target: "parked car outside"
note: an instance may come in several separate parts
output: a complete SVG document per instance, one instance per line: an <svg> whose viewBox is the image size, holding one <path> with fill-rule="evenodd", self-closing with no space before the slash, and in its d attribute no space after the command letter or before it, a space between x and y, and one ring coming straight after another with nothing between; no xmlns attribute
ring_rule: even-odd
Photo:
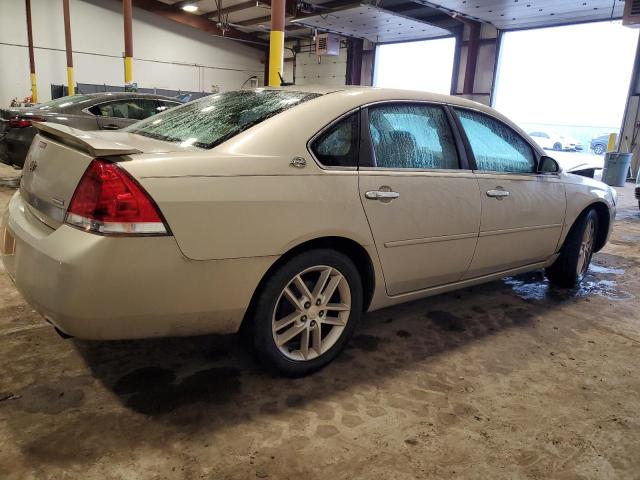
<svg viewBox="0 0 640 480"><path fill-rule="evenodd" d="M605 134L600 136L593 138L590 143L590 148L595 154L600 155L606 153L609 141L609 134Z"/></svg>
<svg viewBox="0 0 640 480"><path fill-rule="evenodd" d="M548 149L556 151L583 151L583 145L577 140L571 137L561 135L553 132L539 131L535 131L528 134L544 149Z"/></svg>
<svg viewBox="0 0 640 480"><path fill-rule="evenodd" d="M567 173L511 121L489 107L460 98L421 92L361 88L335 91L272 89L234 91L213 95L157 115L118 132L80 132L63 125L41 122L25 167L19 191L13 196L0 227L2 257L6 270L26 300L63 334L95 340L246 332L262 360L289 375L302 375L322 367L337 356L351 337L362 313L519 273L543 268L552 283L572 288L585 276L593 253L605 246L616 210L616 191L601 182Z"/></svg>
<svg viewBox="0 0 640 480"><path fill-rule="evenodd" d="M173 107L182 104L174 99L158 95L125 92L121 93L105 93L85 94L63 97L44 103L24 108L0 109L0 116L2 120L4 135L0 140L5 143L6 157L3 162L22 168L28 151L36 131L33 125L36 122L53 122L70 126L82 130L94 130L98 129L111 130L119 129Z"/></svg>

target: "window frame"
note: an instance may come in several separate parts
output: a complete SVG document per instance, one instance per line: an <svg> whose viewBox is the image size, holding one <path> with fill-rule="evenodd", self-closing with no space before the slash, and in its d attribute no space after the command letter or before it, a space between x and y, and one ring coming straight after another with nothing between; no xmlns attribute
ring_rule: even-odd
<svg viewBox="0 0 640 480"><path fill-rule="evenodd" d="M143 100L148 101L155 102L156 108L160 106L158 99L153 97L122 97L115 99L111 99L97 103L93 105L89 106L81 111L85 113L93 116L97 118L113 118L121 120L130 120L139 121L141 120L132 119L129 117L124 117L105 116L96 114L90 111L92 109L113 103L127 102L134 101ZM182 105L178 101L176 106ZM162 112L158 112L150 116L156 115Z"/></svg>
<svg viewBox="0 0 640 480"><path fill-rule="evenodd" d="M536 176L547 176L551 175L558 176L560 172L539 172L540 162L541 156L533 142L521 134L510 125L494 115L478 109L454 104L450 104L449 107L459 133L463 140L467 154L470 166L473 172L478 173L484 173L498 175ZM531 148L535 165L535 171L526 173L524 172L504 172L484 170L478 169L474 153L466 133L458 115L456 110L464 110L488 117L502 125L511 131L520 138Z"/></svg>
<svg viewBox="0 0 640 480"><path fill-rule="evenodd" d="M453 173L468 172L472 171L471 165L469 161L464 143L455 123L455 118L447 103L434 101L422 100L403 100L388 100L373 102L362 106L361 131L360 167L370 170L380 171L407 172L432 172ZM418 168L377 167L376 163L375 154L372 140L369 128L369 109L389 105L398 105L438 107L443 110L453 137L458 160L458 169Z"/></svg>
<svg viewBox="0 0 640 480"><path fill-rule="evenodd" d="M353 171L357 171L361 165L363 144L362 138L362 127L363 123L362 111L362 107L359 106L344 113L330 121L325 125L308 140L306 146L309 153L318 166L324 170ZM359 114L360 130L358 133L358 153L356 157L356 166L332 166L323 164L316 156L313 150L313 145L320 137L334 126L354 114Z"/></svg>

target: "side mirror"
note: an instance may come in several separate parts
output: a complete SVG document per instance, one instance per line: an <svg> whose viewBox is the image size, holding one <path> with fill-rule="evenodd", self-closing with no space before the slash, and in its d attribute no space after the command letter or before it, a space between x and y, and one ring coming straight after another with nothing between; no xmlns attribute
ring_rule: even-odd
<svg viewBox="0 0 640 480"><path fill-rule="evenodd" d="M542 156L539 162L538 173L557 173L561 170L556 160L550 157L546 156Z"/></svg>

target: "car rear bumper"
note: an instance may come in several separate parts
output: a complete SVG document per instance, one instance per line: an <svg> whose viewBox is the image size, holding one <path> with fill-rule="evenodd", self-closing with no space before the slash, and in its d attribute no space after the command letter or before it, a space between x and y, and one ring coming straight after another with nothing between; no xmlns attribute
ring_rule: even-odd
<svg viewBox="0 0 640 480"><path fill-rule="evenodd" d="M238 330L251 297L261 278L277 257L261 257L208 261L192 261L182 255L173 237L108 237L91 234L66 225L54 230L45 225L31 213L18 192L14 195L0 225L0 255L7 271L26 300L51 323L68 335L88 339L127 339L166 336L184 336L214 333L232 333Z"/></svg>

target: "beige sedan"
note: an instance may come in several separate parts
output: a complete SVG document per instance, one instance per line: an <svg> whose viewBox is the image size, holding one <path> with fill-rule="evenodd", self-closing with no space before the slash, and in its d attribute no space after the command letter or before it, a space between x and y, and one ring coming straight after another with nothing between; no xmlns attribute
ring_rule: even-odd
<svg viewBox="0 0 640 480"><path fill-rule="evenodd" d="M119 132L86 132L42 122L29 152L20 189L11 200L0 230L3 263L27 301L63 334L88 339L122 339L247 331L263 360L288 375L303 375L332 361L348 341L364 312L544 267L550 281L571 288L583 278L593 253L605 245L615 213L616 192L600 182L565 173L517 126L492 109L460 98L405 91L359 88L331 92L258 89L214 95L168 111Z"/></svg>

